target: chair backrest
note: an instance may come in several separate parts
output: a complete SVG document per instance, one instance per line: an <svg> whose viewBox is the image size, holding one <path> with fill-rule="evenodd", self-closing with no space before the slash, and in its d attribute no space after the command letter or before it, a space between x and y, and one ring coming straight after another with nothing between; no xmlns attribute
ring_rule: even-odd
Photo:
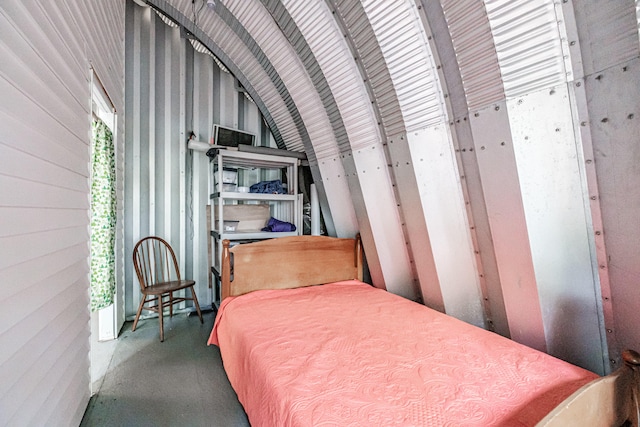
<svg viewBox="0 0 640 427"><path fill-rule="evenodd" d="M133 252L133 262L140 286L142 290L148 286L158 283L175 280L180 280L180 273L176 257L172 248L166 241L159 237L151 236L141 239L135 246Z"/></svg>

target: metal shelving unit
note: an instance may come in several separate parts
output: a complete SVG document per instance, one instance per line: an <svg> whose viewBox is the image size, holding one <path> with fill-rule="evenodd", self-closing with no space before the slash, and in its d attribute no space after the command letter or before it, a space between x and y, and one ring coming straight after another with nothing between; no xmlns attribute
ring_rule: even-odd
<svg viewBox="0 0 640 427"><path fill-rule="evenodd" d="M212 283L214 288L214 303L219 305L220 295L220 270L223 240L230 240L232 245L244 242L298 235L302 233L302 195L298 193L298 168L300 160L294 157L237 151L228 149L220 149L211 160L211 185L210 198L211 202L210 237L212 245L211 260ZM294 224L297 231L289 232L279 232L261 231L257 229L240 231L231 231L224 225L230 219L225 217L224 206L235 205L256 205L265 204L269 206L269 213L271 217ZM247 192L248 187L262 181L268 181L280 179L286 189L286 194L268 194ZM235 182L225 182L225 177L235 174ZM244 187L245 192L239 191Z"/></svg>

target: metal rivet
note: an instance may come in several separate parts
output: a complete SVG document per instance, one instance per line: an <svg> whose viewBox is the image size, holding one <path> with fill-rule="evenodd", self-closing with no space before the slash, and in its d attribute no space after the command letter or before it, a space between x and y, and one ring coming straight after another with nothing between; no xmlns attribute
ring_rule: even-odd
<svg viewBox="0 0 640 427"><path fill-rule="evenodd" d="M600 234L601 236L601 232L600 231L596 231L595 234L599 236Z"/></svg>
<svg viewBox="0 0 640 427"><path fill-rule="evenodd" d="M471 152L475 150L472 148L469 149L470 153Z"/></svg>
<svg viewBox="0 0 640 427"><path fill-rule="evenodd" d="M591 196L590 198L591 200L595 200L598 198L595 196ZM597 232L596 234L598 234Z"/></svg>
<svg viewBox="0 0 640 427"><path fill-rule="evenodd" d="M477 112L473 115L476 117L479 117L480 114Z"/></svg>
<svg viewBox="0 0 640 427"><path fill-rule="evenodd" d="M485 150L485 146L481 146L481 150Z"/></svg>
<svg viewBox="0 0 640 427"><path fill-rule="evenodd" d="M507 144L503 141L503 143L502 141L500 145L503 146Z"/></svg>
<svg viewBox="0 0 640 427"><path fill-rule="evenodd" d="M606 301L609 301L609 297L604 297L605 302Z"/></svg>
<svg viewBox="0 0 640 427"><path fill-rule="evenodd" d="M556 128L555 131L556 132L560 132L560 128Z"/></svg>
<svg viewBox="0 0 640 427"><path fill-rule="evenodd" d="M622 68L623 72L625 72L629 69L627 68L629 67L625 66Z"/></svg>
<svg viewBox="0 0 640 427"><path fill-rule="evenodd" d="M557 92L553 89L551 89L549 94L552 95L553 95Z"/></svg>
<svg viewBox="0 0 640 427"><path fill-rule="evenodd" d="M575 41L571 41L569 44L571 46L573 46L577 43Z"/></svg>
<svg viewBox="0 0 640 427"><path fill-rule="evenodd" d="M500 107L498 106L496 106L494 107L495 111L499 111Z"/></svg>
<svg viewBox="0 0 640 427"><path fill-rule="evenodd" d="M586 161L587 164L591 164L593 161L594 160L588 159Z"/></svg>
<svg viewBox="0 0 640 427"><path fill-rule="evenodd" d="M602 124L603 123L607 123L608 122L608 118L605 118L601 119Z"/></svg>
<svg viewBox="0 0 640 427"><path fill-rule="evenodd" d="M603 265L598 266L601 268L599 269L606 269L606 267L607 266Z"/></svg>
<svg viewBox="0 0 640 427"><path fill-rule="evenodd" d="M601 80L603 76L601 74L597 76L594 78L597 80Z"/></svg>
<svg viewBox="0 0 640 427"><path fill-rule="evenodd" d="M578 87L582 86L581 85L581 82L577 82L576 85Z"/></svg>
<svg viewBox="0 0 640 427"><path fill-rule="evenodd" d="M627 116L628 119L632 119L634 118L634 114L632 113Z"/></svg>
<svg viewBox="0 0 640 427"><path fill-rule="evenodd" d="M612 333L613 332L612 329L607 329L608 334L609 333Z"/></svg>

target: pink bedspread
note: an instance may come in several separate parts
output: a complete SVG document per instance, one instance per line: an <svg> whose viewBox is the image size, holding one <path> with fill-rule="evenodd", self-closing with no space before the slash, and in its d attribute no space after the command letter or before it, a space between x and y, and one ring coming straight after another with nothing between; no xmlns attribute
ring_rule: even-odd
<svg viewBox="0 0 640 427"><path fill-rule="evenodd" d="M531 426L576 389L598 376L590 372L387 292L353 281L290 290L260 291L224 300L208 343L219 345L227 374L253 426Z"/></svg>

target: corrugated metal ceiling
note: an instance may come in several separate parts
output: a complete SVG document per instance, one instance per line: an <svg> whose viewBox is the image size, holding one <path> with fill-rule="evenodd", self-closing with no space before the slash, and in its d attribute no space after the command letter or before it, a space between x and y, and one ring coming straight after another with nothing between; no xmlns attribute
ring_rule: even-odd
<svg viewBox="0 0 640 427"><path fill-rule="evenodd" d="M377 251L387 243L395 248L410 247L413 236L403 228L415 217L426 220L413 201L415 188L398 189L397 176L409 176L399 167L414 168L424 159L411 157L410 144L430 144L427 135L440 141L437 149L420 153L454 159L445 169L452 197L467 198L461 152L471 153L477 141L495 142L493 135L501 135L503 148L509 145L516 123L527 119L527 108L513 109L507 101L523 102L525 97L569 84L575 75L583 76L638 56L638 6L621 2L602 8L594 0L574 5L547 0L488 0L480 2L439 1L442 15L425 16L425 2L398 0L388 1L330 0L315 2L296 0L216 0L216 6L194 14L189 0L148 0L162 8L175 9L179 22L193 32L232 72L256 102L279 143L291 149L306 151L311 163L317 165L315 179L331 186L332 191L325 194L337 219L345 208L345 224L351 224L354 205L361 230L369 226ZM505 168L517 178L518 169L513 156L483 157L484 167L478 167L475 153L464 156L466 164L479 180L496 168ZM470 237L486 250L493 250L493 239L501 231L486 228L483 235ZM425 182L413 183L426 190L442 183L442 175L419 174ZM473 186L472 200L487 200L486 191L500 193L498 181L494 187ZM374 207L379 199L396 207L380 213ZM404 276L403 268L382 267L391 275ZM515 207L522 201L515 186L512 201ZM443 213L425 205L431 219ZM477 215L493 215L483 207L472 211ZM451 82L455 99L451 99L445 83ZM523 236L534 231L524 223ZM555 108L575 109L569 102ZM493 262L490 257L478 257L476 261ZM469 116L484 117L468 124ZM426 22L439 32L431 35ZM437 42L437 38L450 40L451 44ZM425 229L414 222L411 229ZM455 118L448 116L455 106ZM492 303L500 311L500 303Z"/></svg>

